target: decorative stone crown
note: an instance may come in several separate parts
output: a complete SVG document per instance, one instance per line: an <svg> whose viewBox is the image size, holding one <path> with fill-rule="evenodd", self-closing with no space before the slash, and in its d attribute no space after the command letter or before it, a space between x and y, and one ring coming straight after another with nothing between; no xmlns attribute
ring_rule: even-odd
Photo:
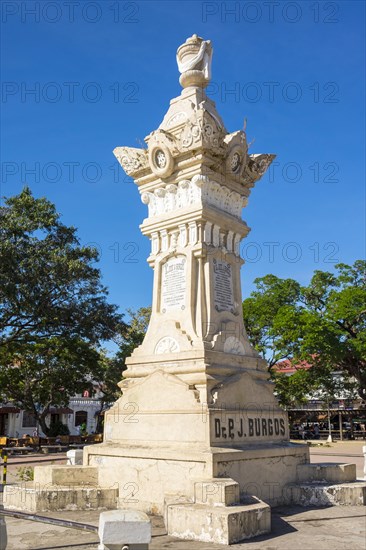
<svg viewBox="0 0 366 550"><path fill-rule="evenodd" d="M211 66L213 49L212 48L211 41L206 41L194 34L193 36L187 39L185 43L180 46L177 51L177 60L178 68L181 74L179 81L183 88L194 86L203 88L207 86L211 78Z"/></svg>

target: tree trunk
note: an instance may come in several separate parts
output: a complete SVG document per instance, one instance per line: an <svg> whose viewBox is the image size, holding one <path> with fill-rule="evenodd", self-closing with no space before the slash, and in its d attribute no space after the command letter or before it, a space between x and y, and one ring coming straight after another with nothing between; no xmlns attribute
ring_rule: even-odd
<svg viewBox="0 0 366 550"><path fill-rule="evenodd" d="M50 428L46 423L46 416L48 413L48 411L43 411L42 414L38 415L38 421L41 428L44 434L47 436L49 435Z"/></svg>

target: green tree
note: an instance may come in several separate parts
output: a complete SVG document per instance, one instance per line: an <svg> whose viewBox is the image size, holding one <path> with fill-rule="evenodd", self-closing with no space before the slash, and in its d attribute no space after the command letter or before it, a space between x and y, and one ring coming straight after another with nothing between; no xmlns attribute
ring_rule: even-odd
<svg viewBox="0 0 366 550"><path fill-rule="evenodd" d="M314 389L314 385L308 372L310 371L300 368L295 373L288 375L272 370L271 377L275 384L275 393L281 405L286 408L290 408L296 405L306 403L308 397Z"/></svg>
<svg viewBox="0 0 366 550"><path fill-rule="evenodd" d="M35 414L43 430L47 435L49 428L45 422L50 406L67 404L70 396L92 386L91 382L101 360L99 348L102 341L116 338L123 333L125 326L116 306L108 303L106 289L101 283L100 271L93 265L98 259L96 248L81 246L74 227L67 227L62 223L54 205L44 198L35 199L28 187L18 195L4 200L5 204L0 210L0 378L1 398L16 402L25 409Z"/></svg>
<svg viewBox="0 0 366 550"><path fill-rule="evenodd" d="M315 271L309 285L302 287L297 282L290 279L283 280L271 275L255 280L257 288L243 304L244 320L249 338L258 351L268 358L271 370L275 363L284 358L291 358L295 364L304 360L313 365L311 376L313 385L315 378L320 384L323 374L340 370L344 376L344 383L348 385L353 377L357 381L358 393L362 399L366 399L366 291L365 274L366 262L359 260L351 266L344 264L335 265L337 273Z"/></svg>
<svg viewBox="0 0 366 550"><path fill-rule="evenodd" d="M271 370L271 377L275 384L275 393L280 403L286 408L291 408L297 405L306 403L310 399L320 399L327 407L333 401L338 399L346 394L349 399L354 399L357 394L357 383L349 377L347 373L337 374L334 370L323 364L320 366L315 364L309 369L305 368L302 363L297 364L294 362L296 369L293 374L287 375L274 369Z"/></svg>
<svg viewBox="0 0 366 550"><path fill-rule="evenodd" d="M141 344L147 330L151 314L151 307L143 307L135 311L131 310L127 310L130 320L125 329L119 343L120 347L114 357L110 358L105 355L102 364L102 368L100 376L101 383L100 388L103 394L102 403L102 408L105 403L110 403L116 400L121 394L118 384L122 379L124 370L126 370L126 359L131 355L135 348Z"/></svg>
<svg viewBox="0 0 366 550"><path fill-rule="evenodd" d="M283 333L276 328L283 323L282 319L296 311L296 305L300 297L300 284L291 279L281 279L271 274L255 280L256 290L251 293L250 297L243 301L243 309L244 321L249 338L252 344L263 357L266 357L270 368L279 361L287 358L291 356L291 351L287 346L283 345Z"/></svg>

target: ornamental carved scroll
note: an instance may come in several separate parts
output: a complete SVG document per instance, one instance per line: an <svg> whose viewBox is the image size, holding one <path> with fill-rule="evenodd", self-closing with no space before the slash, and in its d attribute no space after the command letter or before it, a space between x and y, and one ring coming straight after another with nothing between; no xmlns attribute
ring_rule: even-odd
<svg viewBox="0 0 366 550"><path fill-rule="evenodd" d="M198 109L193 111L182 130L179 139L179 147L181 151L185 151L188 149L192 149L200 147L204 147L216 154L224 154L224 141L225 133L218 120L217 120L203 108Z"/></svg>
<svg viewBox="0 0 366 550"><path fill-rule="evenodd" d="M122 167L129 177L130 176L134 177L140 172L148 167L148 153L146 149L133 148L129 147L116 147L113 152Z"/></svg>
<svg viewBox="0 0 366 550"><path fill-rule="evenodd" d="M258 181L264 174L276 156L272 154L252 154L254 155L249 155L247 164L246 164L243 175L243 183L247 185L247 187L252 187L256 181Z"/></svg>

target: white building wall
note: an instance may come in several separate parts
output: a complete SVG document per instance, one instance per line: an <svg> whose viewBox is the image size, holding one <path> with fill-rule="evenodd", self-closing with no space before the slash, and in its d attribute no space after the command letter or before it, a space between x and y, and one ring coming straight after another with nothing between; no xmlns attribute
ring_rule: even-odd
<svg viewBox="0 0 366 550"><path fill-rule="evenodd" d="M60 419L62 423L68 426L71 435L78 435L79 433L78 429L75 425L76 411L87 411L87 431L89 434L94 433L97 426L98 419L96 415L100 410L101 404L99 398L79 397L75 397L70 400L68 408L73 410L73 414L60 414ZM37 427L36 425L33 426L23 427L23 412L22 410L18 413L8 413L8 417L6 429L6 436L20 438L27 434L32 436ZM39 428L39 436L45 436ZM48 425L51 417L47 417L46 421Z"/></svg>

